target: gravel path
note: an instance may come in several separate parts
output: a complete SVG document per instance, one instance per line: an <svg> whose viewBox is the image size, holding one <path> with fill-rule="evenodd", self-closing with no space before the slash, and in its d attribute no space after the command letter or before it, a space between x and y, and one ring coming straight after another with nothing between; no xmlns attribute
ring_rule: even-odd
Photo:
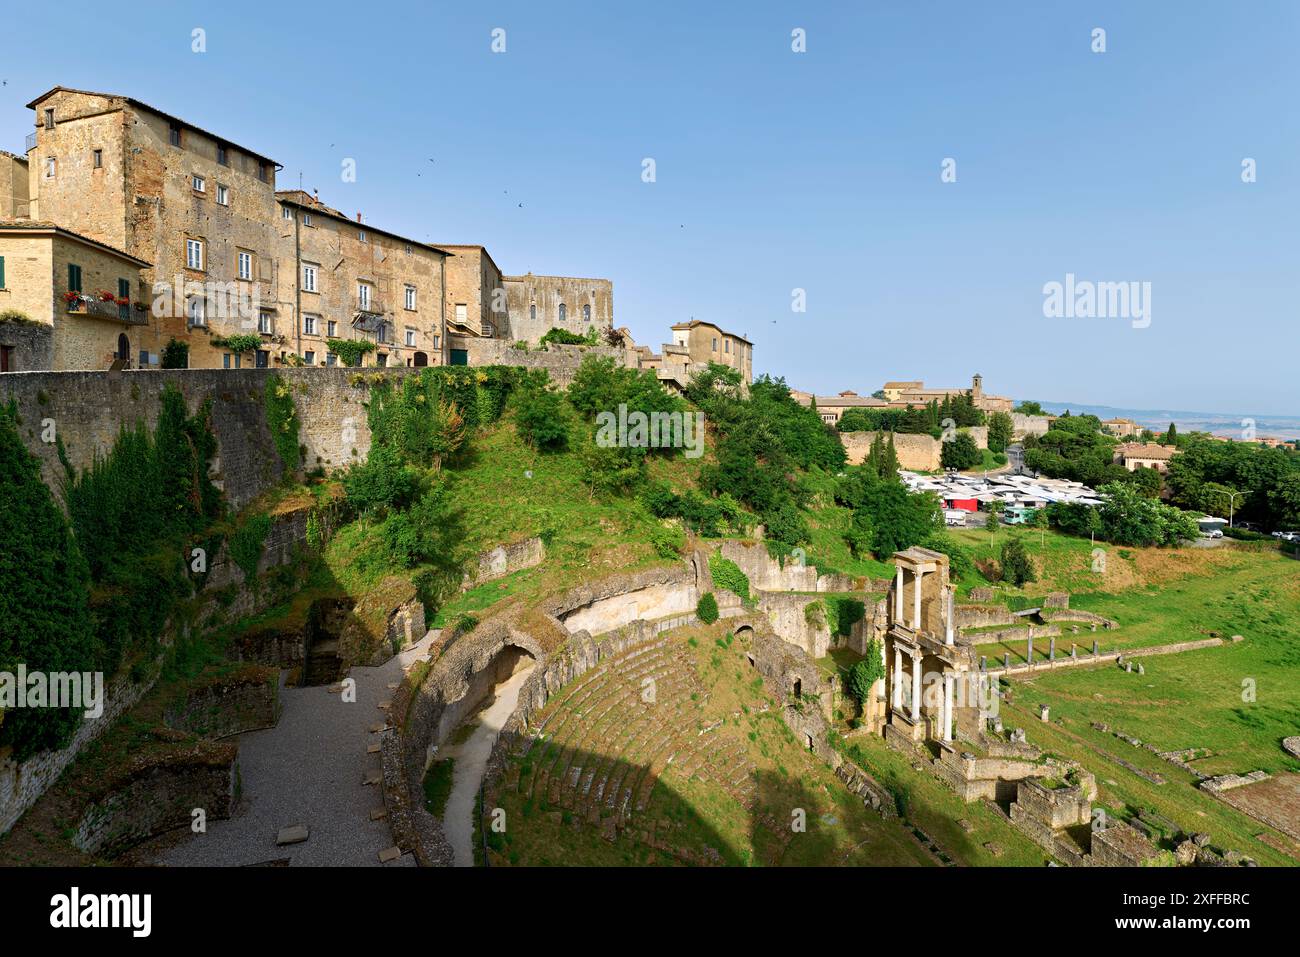
<svg viewBox="0 0 1300 957"><path fill-rule="evenodd" d="M452 749L444 749L439 756L454 758L453 784L443 815L444 831L454 851L456 867L473 867L473 817L477 794L491 751L501 729L515 708L522 685L532 670L531 666L519 672L495 688L495 699L473 719L477 722L470 738Z"/></svg>
<svg viewBox="0 0 1300 957"><path fill-rule="evenodd" d="M281 689L282 714L275 728L241 734L238 740L242 798L235 816L226 821L209 821L207 832L161 852L155 863L170 866L239 866L285 859L293 866L381 866L377 854L393 844L386 819L370 820L371 811L384 807L380 787L362 783L379 773L380 757L367 751L379 738L369 729L388 720L378 703L391 699L407 665L425 654L436 632L430 632L421 642L377 668L353 668L349 676L356 681L356 702L343 702L340 693L325 686ZM277 832L294 824L309 827L309 839L299 844L276 846ZM415 866L412 856L406 855L388 866Z"/></svg>

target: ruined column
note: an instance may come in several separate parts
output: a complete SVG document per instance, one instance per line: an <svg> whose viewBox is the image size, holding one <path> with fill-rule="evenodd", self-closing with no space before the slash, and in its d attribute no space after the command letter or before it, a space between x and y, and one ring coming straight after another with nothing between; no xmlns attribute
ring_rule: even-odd
<svg viewBox="0 0 1300 957"><path fill-rule="evenodd" d="M1077 643L1072 642L1071 655L1071 659L1077 659Z"/></svg>
<svg viewBox="0 0 1300 957"><path fill-rule="evenodd" d="M1032 667L1033 661L1033 639L1031 634L1027 640L1027 661Z"/></svg>
<svg viewBox="0 0 1300 957"><path fill-rule="evenodd" d="M1004 653L1004 668L1009 670L1010 666L1010 651Z"/></svg>
<svg viewBox="0 0 1300 957"><path fill-rule="evenodd" d="M921 590L923 573L919 567L914 569L913 573L914 577L913 583L914 587L913 606L913 628L918 634L921 630Z"/></svg>
<svg viewBox="0 0 1300 957"><path fill-rule="evenodd" d="M949 586L947 596L947 616L946 639L946 646L954 646L954 624L955 586Z"/></svg>
<svg viewBox="0 0 1300 957"><path fill-rule="evenodd" d="M1049 640L1049 660L1054 660L1055 656L1055 637L1051 637Z"/></svg>
<svg viewBox="0 0 1300 957"><path fill-rule="evenodd" d="M942 739L946 742L952 742L952 726L954 713L953 706L953 688L954 684L953 676L946 671L943 676L944 688L944 693L942 709L943 720Z"/></svg>
<svg viewBox="0 0 1300 957"><path fill-rule="evenodd" d="M1092 655L1097 657L1098 651L1098 643L1095 638L1092 643Z"/></svg>
<svg viewBox="0 0 1300 957"><path fill-rule="evenodd" d="M895 594L895 619L897 623L904 624L903 587L903 568L900 563L896 567Z"/></svg>
<svg viewBox="0 0 1300 957"><path fill-rule="evenodd" d="M901 648L896 646L895 649L893 693L893 706L894 710L901 711L902 701L902 683L903 679L902 656Z"/></svg>
<svg viewBox="0 0 1300 957"><path fill-rule="evenodd" d="M921 657L919 653L912 656L912 680L911 721L916 724L920 719L921 687Z"/></svg>

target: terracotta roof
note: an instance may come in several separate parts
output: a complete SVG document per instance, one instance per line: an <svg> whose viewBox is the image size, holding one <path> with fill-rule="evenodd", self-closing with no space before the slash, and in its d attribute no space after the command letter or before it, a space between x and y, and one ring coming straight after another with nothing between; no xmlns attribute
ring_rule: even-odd
<svg viewBox="0 0 1300 957"><path fill-rule="evenodd" d="M151 268L152 263L131 255L120 249L70 230L51 222L27 220L0 220L0 232L29 232L41 235L59 235L108 252L143 268Z"/></svg>
<svg viewBox="0 0 1300 957"><path fill-rule="evenodd" d="M34 109L47 98L59 92L66 92L92 96L97 96L124 101L138 108L144 109L179 125L200 133L220 143L232 146L257 159L265 161L282 169L282 164L262 154L256 152L174 115L158 109L133 97L99 91L84 90L61 86L55 86L25 105L29 109Z"/></svg>
<svg viewBox="0 0 1300 957"><path fill-rule="evenodd" d="M1145 443L1123 443L1115 446L1115 452L1126 458L1143 458L1159 460L1166 460L1172 457L1177 451L1177 447Z"/></svg>
<svg viewBox="0 0 1300 957"><path fill-rule="evenodd" d="M275 196L278 201L342 222L371 233L382 235L447 256L454 255L444 249L424 242L418 241L364 222L359 222L326 205L313 196L301 190L276 191Z"/></svg>
<svg viewBox="0 0 1300 957"><path fill-rule="evenodd" d="M726 335L752 345L752 342L744 336L728 331L715 323L701 320L692 320L688 322L673 324L670 328L673 330L687 330L695 328L697 326L708 326Z"/></svg>

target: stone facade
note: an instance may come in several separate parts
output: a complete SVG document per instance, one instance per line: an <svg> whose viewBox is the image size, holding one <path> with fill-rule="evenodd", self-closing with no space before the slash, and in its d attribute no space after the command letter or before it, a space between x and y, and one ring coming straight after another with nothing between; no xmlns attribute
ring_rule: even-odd
<svg viewBox="0 0 1300 957"><path fill-rule="evenodd" d="M681 351L692 366L701 367L711 362L732 367L740 372L742 383L749 384L753 378L753 345L747 338L724 330L716 324L699 320L693 320L689 322L674 324L671 328L673 339L672 346ZM664 345L664 359L669 358L670 346Z"/></svg>
<svg viewBox="0 0 1300 957"><path fill-rule="evenodd" d="M22 371L32 369L108 369L118 357L129 363L147 365L158 358L148 348L147 313L136 307L148 302L148 293L140 278L148 263L92 240L47 223L31 222L0 223L0 312L16 311L47 330L39 339L49 341L48 359L34 348L17 349L18 337L11 344L0 331L0 343L16 349L5 371ZM67 292L81 293L84 299L70 303L64 299ZM128 304L105 300L103 294L124 300Z"/></svg>
<svg viewBox="0 0 1300 957"><path fill-rule="evenodd" d="M0 220L30 217L29 171L27 159L0 149Z"/></svg>
<svg viewBox="0 0 1300 957"><path fill-rule="evenodd" d="M477 245L445 244L439 246L450 254L446 263L446 283L444 313L450 330L460 335L496 337L513 341L521 337L511 335L506 288L501 271L485 247Z"/></svg>
<svg viewBox="0 0 1300 957"><path fill-rule="evenodd" d="M553 327L583 336L593 327L599 334L613 327L613 289L610 280L554 276L540 276L529 274L502 277L507 295L508 329L496 331L499 337L534 344Z"/></svg>
<svg viewBox="0 0 1300 957"><path fill-rule="evenodd" d="M445 290L446 251L393 234L343 215L302 191L278 192L278 273L283 279L275 312L274 339L283 339L280 361L292 354L308 365L333 365L338 361L327 349L328 339L364 339L376 345L361 363L368 366L425 366L446 364Z"/></svg>

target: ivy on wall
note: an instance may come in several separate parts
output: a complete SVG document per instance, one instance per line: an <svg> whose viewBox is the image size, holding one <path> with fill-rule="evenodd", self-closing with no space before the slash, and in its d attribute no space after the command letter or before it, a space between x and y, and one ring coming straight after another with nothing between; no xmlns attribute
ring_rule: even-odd
<svg viewBox="0 0 1300 957"><path fill-rule="evenodd" d="M278 375L273 373L268 378L264 395L265 412L268 426L280 458L286 470L290 472L296 471L301 461L301 452L299 442L299 422L292 394L292 386Z"/></svg>

